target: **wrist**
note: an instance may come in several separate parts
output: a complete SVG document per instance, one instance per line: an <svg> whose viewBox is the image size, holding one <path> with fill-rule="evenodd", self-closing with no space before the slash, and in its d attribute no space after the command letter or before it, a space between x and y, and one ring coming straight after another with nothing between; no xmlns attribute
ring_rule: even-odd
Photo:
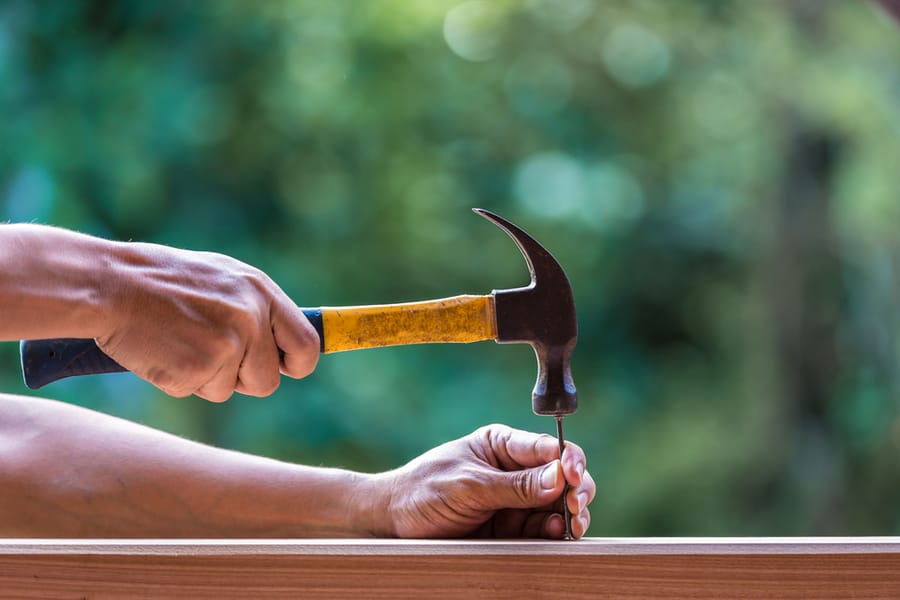
<svg viewBox="0 0 900 600"><path fill-rule="evenodd" d="M5 322L0 328L3 339L35 339L65 337L94 338L109 320L106 296L111 241L52 227L30 224L3 225L0 231L0 260L4 265L4 271L0 276L0 304L5 308Z"/></svg>
<svg viewBox="0 0 900 600"><path fill-rule="evenodd" d="M83 234L52 229L53 234L46 236L46 244L40 244L40 265L54 273L52 279L58 287L54 292L57 296L57 301L64 304L57 314L64 315L64 321L53 324L58 331L47 337L64 337L95 338L103 334L115 318L111 293L115 288L112 278L116 242Z"/></svg>
<svg viewBox="0 0 900 600"><path fill-rule="evenodd" d="M361 535L377 538L388 538L397 537L392 514L392 501L394 485L394 471L384 473L372 474L356 474L359 478L354 486L355 492L354 496L351 500L354 516L352 529Z"/></svg>
<svg viewBox="0 0 900 600"><path fill-rule="evenodd" d="M115 324L120 321L120 303L116 301L120 294L120 284L117 266L119 248L123 244L107 240L92 238L93 247L89 251L88 259L85 263L84 281L89 291L90 301L86 303L84 321L90 329L84 337L98 338L109 334Z"/></svg>
<svg viewBox="0 0 900 600"><path fill-rule="evenodd" d="M134 316L128 312L134 309L135 285L140 282L140 276L135 277L132 273L136 265L147 263L140 250L141 245L129 242L110 241L102 240L104 244L101 254L100 271L97 278L98 302L102 319L95 327L93 337L97 339L109 339L122 323L128 323Z"/></svg>

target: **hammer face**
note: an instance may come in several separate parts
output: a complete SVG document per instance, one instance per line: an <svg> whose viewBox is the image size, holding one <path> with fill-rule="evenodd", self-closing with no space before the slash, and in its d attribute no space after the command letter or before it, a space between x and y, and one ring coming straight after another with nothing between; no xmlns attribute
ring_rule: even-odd
<svg viewBox="0 0 900 600"><path fill-rule="evenodd" d="M532 396L533 410L534 414L558 417L574 413L578 407L578 397L570 369L571 355L574 344L574 339L570 346L543 348L534 346L538 361L538 376Z"/></svg>
<svg viewBox="0 0 900 600"><path fill-rule="evenodd" d="M498 338L498 343L529 343L533 348L537 359L538 373L532 396L534 414L557 416L572 414L577 410L578 402L576 388L572 377L570 364L577 337L574 303L568 281L563 274L563 281L555 280L555 290L549 286L546 290L533 285L526 288L494 291Z"/></svg>

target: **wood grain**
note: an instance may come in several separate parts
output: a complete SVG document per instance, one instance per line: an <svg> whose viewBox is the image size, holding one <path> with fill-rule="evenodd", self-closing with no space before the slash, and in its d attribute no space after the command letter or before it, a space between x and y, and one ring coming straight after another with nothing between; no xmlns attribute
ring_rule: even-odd
<svg viewBox="0 0 900 600"><path fill-rule="evenodd" d="M443 598L615 598L619 599L736 598L900 598L900 538L726 538L628 539L595 538L574 542L497 541L298 540L0 540L0 598L153 598L178 596L194 598L419 598L438 595Z"/></svg>

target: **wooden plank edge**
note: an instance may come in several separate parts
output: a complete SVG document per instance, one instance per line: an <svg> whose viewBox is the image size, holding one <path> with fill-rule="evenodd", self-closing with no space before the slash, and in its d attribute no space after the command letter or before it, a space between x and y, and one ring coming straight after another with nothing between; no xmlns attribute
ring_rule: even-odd
<svg viewBox="0 0 900 600"><path fill-rule="evenodd" d="M737 538L684 537L680 538L587 538L574 542L527 540L400 540L378 539L130 539L0 539L0 556L27 555L88 555L219 556L242 555L295 556L309 555L338 556L418 556L431 554L482 556L569 556L592 555L604 556L653 555L803 555L900 554L900 537L779 537Z"/></svg>

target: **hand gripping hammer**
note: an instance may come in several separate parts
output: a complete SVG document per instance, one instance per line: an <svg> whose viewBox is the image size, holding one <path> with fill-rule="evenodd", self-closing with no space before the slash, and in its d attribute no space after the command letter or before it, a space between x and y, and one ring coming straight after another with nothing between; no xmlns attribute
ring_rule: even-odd
<svg viewBox="0 0 900 600"><path fill-rule="evenodd" d="M466 343L492 339L499 343L528 343L534 348L538 365L537 380L532 394L533 410L536 414L559 417L576 412L578 399L570 368L570 361L577 335L575 308L570 284L561 266L549 252L520 228L499 216L483 209L473 210L499 227L513 239L526 260L531 276L530 285L519 288L494 291L487 295L463 295L430 301L355 307L325 307L303 310L319 334L321 352L328 353L366 348L423 343ZM54 381L70 376L118 372L126 370L101 351L90 338L21 341L21 357L25 381L29 388L36 389Z"/></svg>

